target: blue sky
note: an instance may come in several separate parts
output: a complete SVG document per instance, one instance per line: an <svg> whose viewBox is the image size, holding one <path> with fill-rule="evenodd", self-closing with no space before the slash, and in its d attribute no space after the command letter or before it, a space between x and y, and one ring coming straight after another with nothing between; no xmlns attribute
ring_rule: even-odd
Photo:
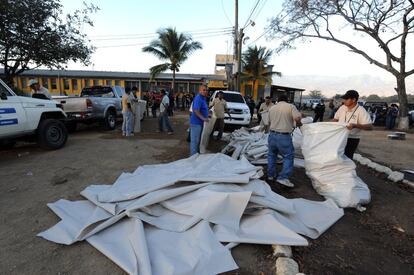
<svg viewBox="0 0 414 275"><path fill-rule="evenodd" d="M152 66L160 63L158 59L144 52L140 49L151 40L151 35L158 29L164 27L175 27L179 32L184 31L192 33L195 39L203 44L203 49L195 52L181 68L181 72L190 73L214 73L215 54L232 53L232 36L226 33L225 29L234 26L234 0L153 0L149 1L139 0L104 0L98 1L91 1L101 9L91 16L94 22L94 27L85 27L84 31L89 35L93 45L98 47L92 58L94 65L87 67L77 64L70 64L68 69L86 69L120 71L134 71L145 72ZM296 49L273 56L272 61L276 69L286 75L310 75L315 74L336 76L366 74L385 76L387 75L355 54L350 53L343 47L323 41L315 41L307 44L298 44ZM267 41L265 35L256 41L263 33L269 19L280 11L282 0L261 0L252 17L255 23L254 27L250 26L246 28L246 36L250 38L246 42L246 46L254 41L257 45L265 46L269 48L276 47L278 41ZM239 0L239 24L244 25L256 2L255 0ZM82 6L83 0L62 0L66 13Z"/></svg>

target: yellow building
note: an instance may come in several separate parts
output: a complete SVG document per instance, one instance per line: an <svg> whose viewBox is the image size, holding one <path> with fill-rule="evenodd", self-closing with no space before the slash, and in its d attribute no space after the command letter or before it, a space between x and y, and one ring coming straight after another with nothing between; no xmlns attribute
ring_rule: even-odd
<svg viewBox="0 0 414 275"><path fill-rule="evenodd" d="M26 93L30 93L31 89L27 86L31 78L38 80L41 85L48 89L52 95L79 95L83 87L102 85L128 87L137 87L139 91L148 91L152 90L156 87L162 87L170 90L172 83L172 74L168 73L161 74L151 82L149 73L92 71L70 70L28 70L17 76L14 80L15 87ZM200 84L211 83L211 85L218 85L222 88L226 88L225 76L220 75L198 74L181 74L177 73L176 76L174 93L190 92L197 93ZM0 75L3 75L3 69L0 69Z"/></svg>

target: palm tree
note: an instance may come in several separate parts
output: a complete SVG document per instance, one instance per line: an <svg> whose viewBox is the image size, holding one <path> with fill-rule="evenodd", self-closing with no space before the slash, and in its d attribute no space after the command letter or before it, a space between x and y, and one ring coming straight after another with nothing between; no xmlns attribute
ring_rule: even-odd
<svg viewBox="0 0 414 275"><path fill-rule="evenodd" d="M256 87L256 83L263 81L266 83L271 83L273 75L281 76L282 74L280 72L276 72L269 70L268 63L273 53L273 50L267 50L266 47L261 47L253 46L255 47L250 47L244 52L242 56L242 60L244 68L240 78L243 80L249 80L253 81L253 92Z"/></svg>
<svg viewBox="0 0 414 275"><path fill-rule="evenodd" d="M202 49L201 42L193 41L191 35L183 33L178 33L175 28L166 28L157 31L158 38L150 42L150 44L142 49L145 52L151 53L156 56L161 60L166 62L150 68L151 78L153 79L159 74L167 70L171 70L173 72L172 91L175 86L175 74L178 72L181 65L195 50Z"/></svg>

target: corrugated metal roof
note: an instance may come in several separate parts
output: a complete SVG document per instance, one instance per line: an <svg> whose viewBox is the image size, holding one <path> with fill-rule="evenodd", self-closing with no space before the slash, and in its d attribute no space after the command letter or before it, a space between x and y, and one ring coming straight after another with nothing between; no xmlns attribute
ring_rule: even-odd
<svg viewBox="0 0 414 275"><path fill-rule="evenodd" d="M35 70L29 70L25 71L20 75L30 77L39 77L43 76L52 77L69 77L73 78L77 77L86 78L100 78L123 79L150 79L150 73L138 72L127 72L105 71L96 71L74 70L51 70L37 69ZM224 76L220 75L208 74L186 74L176 73L176 80L198 81L203 80L226 80ZM158 75L155 80L168 80L172 79L172 73L163 73ZM0 67L0 75L4 74L4 69Z"/></svg>

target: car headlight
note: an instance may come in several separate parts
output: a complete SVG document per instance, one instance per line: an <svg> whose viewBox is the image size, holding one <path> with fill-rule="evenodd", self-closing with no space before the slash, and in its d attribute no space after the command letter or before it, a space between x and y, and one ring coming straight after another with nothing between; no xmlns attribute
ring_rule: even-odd
<svg viewBox="0 0 414 275"><path fill-rule="evenodd" d="M243 112L245 114L250 114L250 111L248 109L244 109Z"/></svg>

